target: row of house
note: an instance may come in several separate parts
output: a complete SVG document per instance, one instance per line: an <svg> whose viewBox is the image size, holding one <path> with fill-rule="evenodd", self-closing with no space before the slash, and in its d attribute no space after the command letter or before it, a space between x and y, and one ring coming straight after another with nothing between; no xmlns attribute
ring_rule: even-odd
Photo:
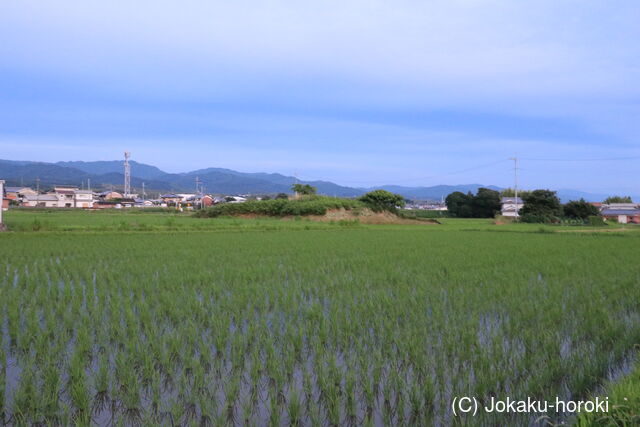
<svg viewBox="0 0 640 427"><path fill-rule="evenodd" d="M40 193L28 187L6 187L6 198L11 202L17 205L27 207L62 208L80 208L89 209L103 207L113 207L113 200L126 201L120 193L109 191L101 193L96 193L90 190L80 189L76 187L62 186L58 186L45 193ZM129 200L133 203L133 199Z"/></svg>
<svg viewBox="0 0 640 427"><path fill-rule="evenodd" d="M600 211L601 215L606 219L614 220L623 224L629 223L640 224L640 203L612 203L608 204L600 203L593 203ZM501 200L501 215L509 217L513 217L517 216L517 212L525 205L521 198L509 197L503 197Z"/></svg>
<svg viewBox="0 0 640 427"><path fill-rule="evenodd" d="M164 207L171 206L191 208L198 207L207 207L217 203L226 202L233 198L234 203L247 200L240 196L222 198L209 195L185 194L165 194L154 200L139 199L136 194L126 198L122 193L114 191L106 191L98 193L69 186L58 186L45 193L40 193L28 187L5 187L6 196L4 204L8 207L9 203L26 207L99 209L106 208L151 207L155 206Z"/></svg>

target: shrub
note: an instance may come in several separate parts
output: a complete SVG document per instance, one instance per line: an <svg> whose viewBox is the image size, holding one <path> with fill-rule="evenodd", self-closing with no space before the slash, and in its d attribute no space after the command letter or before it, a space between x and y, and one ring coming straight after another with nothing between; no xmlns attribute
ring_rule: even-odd
<svg viewBox="0 0 640 427"><path fill-rule="evenodd" d="M375 190L370 192L369 192L359 198L359 200L369 206L374 212L387 211L396 212L397 208L401 208L405 206L404 197L385 190Z"/></svg>
<svg viewBox="0 0 640 427"><path fill-rule="evenodd" d="M521 222L530 223L555 223L559 222L559 218L556 216L540 214L527 213L521 216L520 219Z"/></svg>
<svg viewBox="0 0 640 427"><path fill-rule="evenodd" d="M571 201L564 206L564 215L569 218L575 219L586 220L591 216L598 216L599 212L598 208L582 199L578 201Z"/></svg>
<svg viewBox="0 0 640 427"><path fill-rule="evenodd" d="M548 190L535 190L523 197L524 205L520 211L521 215L521 221L525 222L542 223L558 222L559 219L562 215L562 206L555 192Z"/></svg>
<svg viewBox="0 0 640 427"><path fill-rule="evenodd" d="M324 215L328 210L337 209L343 209L350 210L363 205L356 200L326 197L314 196L296 200L277 199L258 201L248 201L243 203L229 204L220 204L197 212L195 215L199 217L217 217L223 215L231 216L244 215L279 216L293 216Z"/></svg>
<svg viewBox="0 0 640 427"><path fill-rule="evenodd" d="M597 215L593 215L588 217L588 221L590 226L606 226L607 224L602 216Z"/></svg>
<svg viewBox="0 0 640 427"><path fill-rule="evenodd" d="M317 191L316 187L314 187L308 184L302 184L296 183L291 187L294 192L299 195L315 195Z"/></svg>
<svg viewBox="0 0 640 427"><path fill-rule="evenodd" d="M470 192L466 194L458 191L452 193L448 195L445 201L449 213L452 217L467 218L493 218L501 209L500 193L491 189L483 188L479 188L475 196Z"/></svg>

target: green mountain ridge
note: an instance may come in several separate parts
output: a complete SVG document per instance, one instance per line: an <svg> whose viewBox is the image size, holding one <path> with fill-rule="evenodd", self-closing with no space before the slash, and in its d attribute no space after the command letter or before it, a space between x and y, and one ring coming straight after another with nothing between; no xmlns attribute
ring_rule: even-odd
<svg viewBox="0 0 640 427"><path fill-rule="evenodd" d="M195 192L196 178L202 183L206 192L214 194L264 194L291 193L291 185L297 182L313 185L320 194L341 197L357 197L372 189L380 188L400 194L409 199L424 200L440 200L453 191L474 192L481 187L501 190L498 186L475 184L449 185L439 185L428 187L410 187L394 185L385 185L368 188L356 188L340 185L327 181L299 181L295 178L277 173L246 173L223 168L206 168L183 173L167 173L154 166L130 161L132 177L131 182L134 192L141 192L143 182L148 194L170 192ZM89 182L93 190L110 189L123 190L123 161L71 161L52 163L26 161L0 160L0 178L5 180L7 186L30 186L35 188L37 178L41 189L46 189L58 185L72 185L86 188ZM557 194L564 201L584 198L590 201L600 201L608 196L604 194L596 194L562 188Z"/></svg>

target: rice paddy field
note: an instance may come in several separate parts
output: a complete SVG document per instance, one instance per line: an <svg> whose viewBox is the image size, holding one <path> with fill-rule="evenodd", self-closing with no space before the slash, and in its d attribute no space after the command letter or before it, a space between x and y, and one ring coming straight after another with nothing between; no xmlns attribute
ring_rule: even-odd
<svg viewBox="0 0 640 427"><path fill-rule="evenodd" d="M12 231L0 234L0 424L25 425L328 425L546 425L562 423L637 425L637 413L626 414L625 424L615 424L614 419L575 418L565 414L487 414L457 418L451 411L451 401L460 396L551 399L583 399L607 393L608 387L621 387L611 396L637 403L640 395L636 364L640 335L640 229L629 226L617 228L558 227L515 224L496 226L485 220L443 220L441 225L409 226L367 226L354 223L314 223L303 220L241 220L230 218L200 219L185 215L113 213L7 211L5 221Z"/></svg>

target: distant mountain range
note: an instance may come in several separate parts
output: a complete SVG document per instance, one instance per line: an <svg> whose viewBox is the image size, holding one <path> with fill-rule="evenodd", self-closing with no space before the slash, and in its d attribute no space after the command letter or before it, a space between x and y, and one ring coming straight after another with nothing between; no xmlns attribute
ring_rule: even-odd
<svg viewBox="0 0 640 427"><path fill-rule="evenodd" d="M144 182L147 193L162 192L195 192L196 177L204 186L206 192L216 194L264 194L291 193L291 186L297 182L309 184L317 188L319 193L339 197L353 197L361 195L370 190L380 188L400 194L409 199L424 200L440 200L455 191L474 192L481 187L502 190L498 186L476 184L454 185L440 185L428 187L409 187L393 185L387 185L371 188L358 188L343 186L327 181L297 181L295 177L274 173L245 173L223 168L210 168L175 174L167 173L154 166L131 161L131 186L139 192ZM5 180L7 186L28 186L35 187L38 178L41 190L58 185L86 186L90 183L92 189L123 189L123 161L95 161L91 162L73 161L51 163L22 161L0 160L0 178ZM557 193L563 202L583 198L589 201L601 201L609 195L588 193L575 190L561 189Z"/></svg>

